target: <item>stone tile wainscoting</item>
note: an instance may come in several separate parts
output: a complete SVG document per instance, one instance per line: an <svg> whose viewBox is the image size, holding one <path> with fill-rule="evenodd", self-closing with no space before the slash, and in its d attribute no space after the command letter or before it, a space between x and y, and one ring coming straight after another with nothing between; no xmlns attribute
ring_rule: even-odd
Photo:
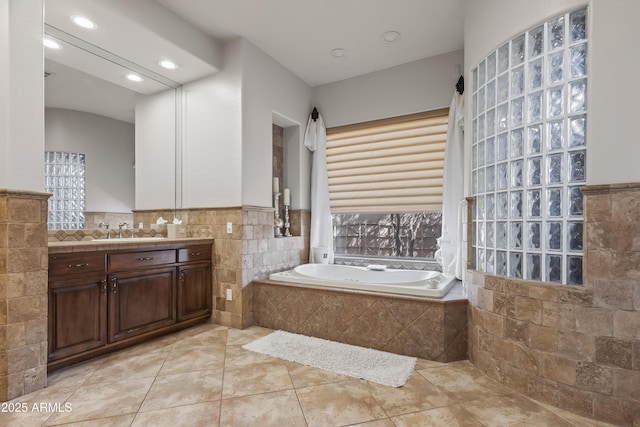
<svg viewBox="0 0 640 427"><path fill-rule="evenodd" d="M582 187L585 200L585 257L584 286L560 286L486 275L470 270L466 278L469 294L469 359L491 377L537 400L592 418L620 425L640 425L640 183Z"/></svg>
<svg viewBox="0 0 640 427"><path fill-rule="evenodd" d="M47 323L47 242L46 238L48 199L51 194L0 189L0 402L46 387Z"/></svg>
<svg viewBox="0 0 640 427"><path fill-rule="evenodd" d="M431 360L446 362L467 359L467 300L441 301L430 301L424 298L380 296L358 291L341 291L301 287L262 281L253 281L254 318L257 325L272 329L280 329L291 332Z"/></svg>

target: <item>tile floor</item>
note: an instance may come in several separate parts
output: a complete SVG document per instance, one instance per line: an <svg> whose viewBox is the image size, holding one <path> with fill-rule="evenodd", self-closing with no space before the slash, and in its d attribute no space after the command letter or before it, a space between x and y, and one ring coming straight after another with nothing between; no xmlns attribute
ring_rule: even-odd
<svg viewBox="0 0 640 427"><path fill-rule="evenodd" d="M209 324L205 324L49 374L47 388L2 404L2 410L27 409L24 413L0 413L0 426L146 426L160 427L241 426L355 426L382 427L405 426L605 426L564 411L537 403L500 385L482 374L467 361L444 364L420 359L408 382L402 388L391 388L276 359L242 349L242 345L271 332L267 329L256 327L240 330Z"/></svg>

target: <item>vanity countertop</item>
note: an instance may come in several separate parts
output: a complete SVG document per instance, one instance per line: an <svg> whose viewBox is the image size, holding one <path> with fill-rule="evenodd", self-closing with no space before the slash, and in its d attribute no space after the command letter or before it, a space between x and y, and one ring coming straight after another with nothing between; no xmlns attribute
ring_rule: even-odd
<svg viewBox="0 0 640 427"><path fill-rule="evenodd" d="M213 244L214 238L127 238L119 239L114 239L87 240L81 241L52 241L48 242L49 254L98 251L109 250L120 250L144 248L144 249L181 247L187 244Z"/></svg>

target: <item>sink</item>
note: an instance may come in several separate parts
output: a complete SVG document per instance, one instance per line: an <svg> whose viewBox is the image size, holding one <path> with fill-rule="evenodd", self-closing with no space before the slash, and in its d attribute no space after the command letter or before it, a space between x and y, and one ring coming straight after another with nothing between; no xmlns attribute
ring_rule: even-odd
<svg viewBox="0 0 640 427"><path fill-rule="evenodd" d="M152 237L132 238L129 237L125 238L114 238L106 239L108 238L99 239L95 239L91 242L100 243L110 243L131 242L148 242L159 241L157 242L163 241L168 239L164 237Z"/></svg>

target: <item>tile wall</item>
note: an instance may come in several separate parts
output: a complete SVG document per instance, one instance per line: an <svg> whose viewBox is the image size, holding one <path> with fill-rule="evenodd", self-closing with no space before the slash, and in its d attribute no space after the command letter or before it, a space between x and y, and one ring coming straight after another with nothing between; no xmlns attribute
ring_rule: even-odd
<svg viewBox="0 0 640 427"><path fill-rule="evenodd" d="M620 425L640 425L640 183L583 187L585 202L585 261L584 286L560 286L481 274L469 269L466 279L469 293L469 357L473 363L493 378L535 399L582 415Z"/></svg>
<svg viewBox="0 0 640 427"><path fill-rule="evenodd" d="M46 387L47 323L47 256L48 252L46 234L47 227L48 193L22 192L0 189L0 402Z"/></svg>
<svg viewBox="0 0 640 427"><path fill-rule="evenodd" d="M467 359L467 301L463 299L450 301L429 301L422 298L405 298L380 296L365 292L341 291L293 286L271 282L255 281L253 285L254 317L257 325L272 329L278 329L345 343L443 362Z"/></svg>

